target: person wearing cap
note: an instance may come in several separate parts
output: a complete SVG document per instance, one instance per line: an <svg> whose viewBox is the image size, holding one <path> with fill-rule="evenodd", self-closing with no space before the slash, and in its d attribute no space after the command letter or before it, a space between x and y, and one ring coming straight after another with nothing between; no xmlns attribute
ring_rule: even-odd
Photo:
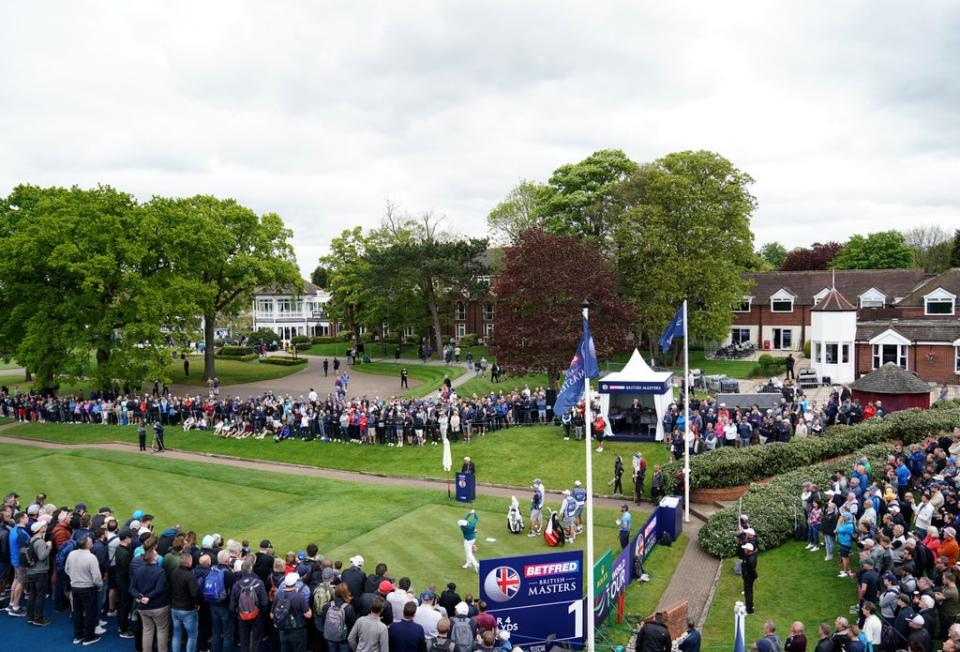
<svg viewBox="0 0 960 652"><path fill-rule="evenodd" d="M574 526L577 510L576 502L570 490L563 490L562 494L563 496L559 509L559 512L562 518L562 524L567 540L572 542L575 538Z"/></svg>
<svg viewBox="0 0 960 652"><path fill-rule="evenodd" d="M632 518L629 510L629 506L626 502L621 505L621 514L619 518L616 522L618 527L619 541L621 545L621 549L625 549L629 544L632 525Z"/></svg>
<svg viewBox="0 0 960 652"><path fill-rule="evenodd" d="M297 590L297 585L300 579L299 573L291 572L285 575L282 588L275 597L271 611L271 618L275 629L279 631L280 651L285 652L305 652L307 643L306 619L312 618L312 612L303 593Z"/></svg>
<svg viewBox="0 0 960 652"><path fill-rule="evenodd" d="M907 640L911 631L909 624L916 614L911 603L910 595L902 593L898 596L897 603L897 611L894 619L893 626L898 635L898 640L903 641Z"/></svg>
<svg viewBox="0 0 960 652"><path fill-rule="evenodd" d="M46 626L50 622L43 617L44 602L47 592L50 567L50 553L52 542L44 540L47 529L47 521L39 520L31 526L32 536L28 544L34 561L34 565L25 569L26 584L30 589L26 610L28 623L37 626Z"/></svg>
<svg viewBox="0 0 960 652"><path fill-rule="evenodd" d="M757 560L755 547L753 543L747 542L741 546L742 552L741 576L743 581L744 591L744 600L747 613L750 614L754 613L754 583L758 577L757 568Z"/></svg>
<svg viewBox="0 0 960 652"><path fill-rule="evenodd" d="M437 627L440 619L446 616L446 612L440 612L443 608L436 605L436 595L433 591L428 589L420 594L420 604L416 610L414 621L423 628L425 638L429 640L437 638L438 632Z"/></svg>
<svg viewBox="0 0 960 652"><path fill-rule="evenodd" d="M875 563L873 558L866 552L860 562L861 570L859 571L858 584L858 595L861 605L866 602L873 604L877 603L879 596L879 590L881 583L880 577L875 568Z"/></svg>
<svg viewBox="0 0 960 652"><path fill-rule="evenodd" d="M891 621L895 618L897 610L897 601L900 593L898 579L892 572L887 572L882 576L883 589L880 595L878 606L882 617L886 621Z"/></svg>
<svg viewBox="0 0 960 652"><path fill-rule="evenodd" d="M132 534L129 528L125 526L119 529L117 535L119 539L119 544L116 548L114 556L114 569L113 576L115 580L117 589L117 623L120 638L133 638L134 634L130 628L130 616L133 606L133 599L129 591L131 566L133 557L131 545L132 541Z"/></svg>
<svg viewBox="0 0 960 652"><path fill-rule="evenodd" d="M960 549L956 540L956 530L952 527L945 527L942 531L944 539L940 547L939 554L947 558L949 567L955 566L960 555Z"/></svg>
<svg viewBox="0 0 960 652"><path fill-rule="evenodd" d="M916 645L925 652L933 652L933 640L929 632L925 627L925 622L924 617L918 614L909 620L909 633L907 640L909 648L913 650Z"/></svg>
<svg viewBox="0 0 960 652"><path fill-rule="evenodd" d="M576 503L577 509L575 516L575 528L577 534L581 533L583 528L583 513L585 506L587 495L580 481L576 479L571 494ZM622 463L621 465L621 476L622 474Z"/></svg>
<svg viewBox="0 0 960 652"><path fill-rule="evenodd" d="M394 622L396 612L393 607L391 600L386 597L394 591L394 586L392 582L385 579L379 585L376 592L363 594L356 609L358 617L362 617L371 613L372 606L377 597L382 599L384 604L380 612L380 620L387 626Z"/></svg>
<svg viewBox="0 0 960 652"><path fill-rule="evenodd" d="M545 493L544 486L539 478L534 478L532 485L533 493L531 501L530 516L530 530L528 537L540 536L542 525L542 511Z"/></svg>
<svg viewBox="0 0 960 652"><path fill-rule="evenodd" d="M474 555L476 540L476 530L479 518L475 509L471 509L458 523L463 538L463 542L465 557L465 563L462 568L469 568L473 567L478 574L479 572L479 563Z"/></svg>
<svg viewBox="0 0 960 652"><path fill-rule="evenodd" d="M275 559L271 542L267 538L260 541L260 548L255 557L256 559L254 567L255 574L268 586L271 573L273 569Z"/></svg>
<svg viewBox="0 0 960 652"><path fill-rule="evenodd" d="M352 604L355 610L359 611L361 606L361 599L363 595L367 577L363 570L364 558L358 554L350 558L350 567L343 571L341 581L349 587L352 598Z"/></svg>
<svg viewBox="0 0 960 652"><path fill-rule="evenodd" d="M476 475L476 466L471 457L467 456L464 458L461 470L462 473L468 473Z"/></svg>

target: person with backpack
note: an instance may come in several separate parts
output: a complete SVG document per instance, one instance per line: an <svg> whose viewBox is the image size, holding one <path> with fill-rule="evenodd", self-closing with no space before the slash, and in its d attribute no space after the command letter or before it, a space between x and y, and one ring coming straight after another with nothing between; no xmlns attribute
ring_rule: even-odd
<svg viewBox="0 0 960 652"><path fill-rule="evenodd" d="M32 536L27 546L21 549L22 555L21 561L25 563L25 576L27 585L30 589L27 606L27 620L29 624L36 626L46 626L50 622L43 617L44 604L47 592L50 569L50 551L53 543L45 540L47 529L47 521L42 519L35 522L31 527Z"/></svg>
<svg viewBox="0 0 960 652"><path fill-rule="evenodd" d="M279 632L280 652L305 652L307 643L306 620L312 617L312 612L309 604L302 591L298 590L297 586L300 581L300 575L295 572L290 572L284 577L283 588L276 595L271 612L271 617L274 628Z"/></svg>
<svg viewBox="0 0 960 652"><path fill-rule="evenodd" d="M348 586L344 582L335 586L334 597L323 604L321 612L316 612L315 623L317 629L321 631L324 639L326 640L329 652L350 652L350 646L347 639L357 619L356 614L351 604L352 597ZM328 582L327 577L331 582L335 574L332 568L324 569L324 583ZM317 600L315 591L314 605L316 608ZM323 585L316 590L320 591Z"/></svg>
<svg viewBox="0 0 960 652"><path fill-rule="evenodd" d="M349 634L347 640L352 652L390 652L388 627L381 622L381 612L384 606L384 599L377 595L373 600L369 615L357 619ZM330 617L329 610L326 617Z"/></svg>
<svg viewBox="0 0 960 652"><path fill-rule="evenodd" d="M11 564L13 568L14 577L11 589L11 595L7 610L8 615L22 618L26 613L20 602L26 580L25 569L21 564L20 548L28 544L30 537L26 528L29 518L27 512L17 512L14 517L14 525L10 530L8 538L8 544Z"/></svg>
<svg viewBox="0 0 960 652"><path fill-rule="evenodd" d="M469 607L466 602L459 602L455 608L455 614L450 623L450 633L449 637L455 646L455 652L471 652L476 644L477 640L477 627L475 621L469 617Z"/></svg>
<svg viewBox="0 0 960 652"><path fill-rule="evenodd" d="M431 640L428 640L427 646L428 652L455 652L456 646L453 641L449 638L449 634L451 625L449 618L443 617L437 623L437 636Z"/></svg>
<svg viewBox="0 0 960 652"><path fill-rule="evenodd" d="M222 652L232 647L234 628L234 613L230 605L230 600L235 579L234 574L230 567L230 554L228 550L220 550L217 555L217 564L211 568L204 578L201 594L204 601L209 604L211 616L211 641L210 652Z"/></svg>
<svg viewBox="0 0 960 652"><path fill-rule="evenodd" d="M260 613L265 611L268 605L267 593L264 583L254 572L256 557L250 553L242 560L240 576L233 585L230 596L230 611L236 614L238 627L241 652L257 652L263 633L264 625Z"/></svg>

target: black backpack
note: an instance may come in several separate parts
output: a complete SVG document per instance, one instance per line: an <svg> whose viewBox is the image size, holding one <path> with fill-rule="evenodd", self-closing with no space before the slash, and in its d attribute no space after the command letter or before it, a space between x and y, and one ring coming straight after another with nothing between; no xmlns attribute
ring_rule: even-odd
<svg viewBox="0 0 960 652"><path fill-rule="evenodd" d="M28 543L20 548L20 554L19 561L20 565L26 568L32 568L37 564L38 560L35 549L31 539Z"/></svg>
<svg viewBox="0 0 960 652"><path fill-rule="evenodd" d="M667 546L668 547L672 545L673 539L669 532L665 531L661 533L659 540L659 545Z"/></svg>

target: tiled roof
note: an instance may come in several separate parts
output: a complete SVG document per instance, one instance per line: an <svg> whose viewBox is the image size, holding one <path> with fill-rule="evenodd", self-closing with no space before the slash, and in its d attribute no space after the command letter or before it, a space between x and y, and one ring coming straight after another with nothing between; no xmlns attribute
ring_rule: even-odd
<svg viewBox="0 0 960 652"><path fill-rule="evenodd" d="M260 295L292 295L294 291L293 286L284 286L280 287L274 286L263 286L255 289L253 294ZM314 295L323 289L306 279L302 279L304 288L303 295Z"/></svg>
<svg viewBox="0 0 960 652"><path fill-rule="evenodd" d="M942 288L955 295L960 296L960 269L956 268L951 268L934 277L930 278L914 291L908 295L904 295L903 300L897 305L920 307L924 305L924 296L932 292L938 288Z"/></svg>
<svg viewBox="0 0 960 652"><path fill-rule="evenodd" d="M868 341L887 330L893 330L912 342L941 342L951 344L960 338L960 320L903 320L892 319L876 321L858 322L856 340L863 342Z"/></svg>
<svg viewBox="0 0 960 652"><path fill-rule="evenodd" d="M850 385L851 389L865 392L887 394L929 394L931 388L912 373L892 363L888 363L870 372Z"/></svg>
<svg viewBox="0 0 960 652"><path fill-rule="evenodd" d="M811 309L812 311L825 312L846 312L855 311L858 309L845 298L835 289L831 289L819 303Z"/></svg>
<svg viewBox="0 0 960 652"><path fill-rule="evenodd" d="M835 273L835 287L844 296L856 301L859 296L871 288L875 288L886 295L888 303L892 303L895 297L907 297L926 280L922 268L911 269L812 271L800 271L784 272L778 271L745 273L741 275L752 284L748 294L754 297L754 305L768 305L770 296L782 288L794 295L798 306L812 306L814 296L824 289L830 289L834 284L833 279Z"/></svg>

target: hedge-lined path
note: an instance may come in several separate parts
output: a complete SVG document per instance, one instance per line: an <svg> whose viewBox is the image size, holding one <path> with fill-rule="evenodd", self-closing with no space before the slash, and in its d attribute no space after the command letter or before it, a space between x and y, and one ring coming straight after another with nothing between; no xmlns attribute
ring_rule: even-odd
<svg viewBox="0 0 960 652"><path fill-rule="evenodd" d="M683 523L683 531L690 539L683 556L658 604L658 610L663 610L683 600L688 600L688 618L694 619L698 627L702 627L708 613L721 561L707 554L698 543L699 531L704 522L691 511L690 523Z"/></svg>

